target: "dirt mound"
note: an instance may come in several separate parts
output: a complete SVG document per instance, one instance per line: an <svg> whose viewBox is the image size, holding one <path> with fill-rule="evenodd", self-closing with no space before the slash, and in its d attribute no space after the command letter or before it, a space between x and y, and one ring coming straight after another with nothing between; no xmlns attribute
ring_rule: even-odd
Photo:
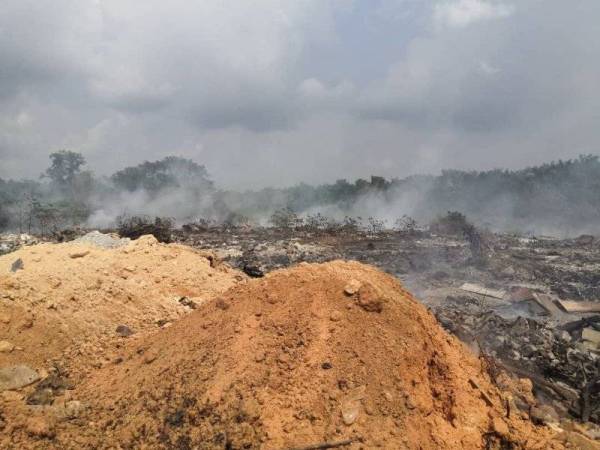
<svg viewBox="0 0 600 450"><path fill-rule="evenodd" d="M506 398L490 381L480 362L455 339L443 331L430 313L390 276L358 263L335 262L318 265L305 265L272 273L264 278L241 283L167 329L123 348L122 361L99 371L70 395L81 411L65 421L65 413L30 418L6 426L5 435L12 435L11 445L41 445L71 448L285 449L319 444L348 444L351 449L561 448L548 428L535 427L515 410L507 417Z"/></svg>
<svg viewBox="0 0 600 450"><path fill-rule="evenodd" d="M159 244L152 236L146 236L115 249L104 248L89 242L78 242L63 244L42 244L23 248L0 258L0 358L0 367L25 363L37 369L48 369L54 365L73 365L72 370L84 369L90 364L98 368L110 360L110 354L105 354L107 342L133 334L133 338L176 319L189 312L191 308L226 290L244 277L241 273L225 266L215 267L215 261L209 252L200 252L184 246Z"/></svg>

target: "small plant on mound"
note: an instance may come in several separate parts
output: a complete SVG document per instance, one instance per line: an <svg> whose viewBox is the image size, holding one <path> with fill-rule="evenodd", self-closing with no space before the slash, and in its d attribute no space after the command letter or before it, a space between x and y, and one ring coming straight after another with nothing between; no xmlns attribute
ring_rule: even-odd
<svg viewBox="0 0 600 450"><path fill-rule="evenodd" d="M172 233L174 226L174 222L172 218L158 217L152 219L147 216L126 216L125 215L117 217L117 224L118 232L121 237L127 237L131 239L136 239L143 235L151 234L160 242L169 243L172 239Z"/></svg>

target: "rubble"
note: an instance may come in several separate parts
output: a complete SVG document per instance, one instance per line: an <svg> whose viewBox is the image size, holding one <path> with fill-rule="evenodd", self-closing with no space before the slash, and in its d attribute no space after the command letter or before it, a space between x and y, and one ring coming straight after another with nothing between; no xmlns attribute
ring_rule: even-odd
<svg viewBox="0 0 600 450"><path fill-rule="evenodd" d="M481 295L485 297L491 297L499 299L503 299L506 295L505 291L498 290L488 289L476 284L470 283L465 283L459 288L465 291Z"/></svg>
<svg viewBox="0 0 600 450"><path fill-rule="evenodd" d="M12 234L0 234L0 256L4 254L10 253L24 246L29 245L33 245L39 242L37 238L28 234L23 233L19 234Z"/></svg>
<svg viewBox="0 0 600 450"><path fill-rule="evenodd" d="M74 240L73 242L79 244L91 244L98 247L107 249L123 247L129 244L131 240L128 238L121 238L115 234L105 234L98 231L94 230Z"/></svg>

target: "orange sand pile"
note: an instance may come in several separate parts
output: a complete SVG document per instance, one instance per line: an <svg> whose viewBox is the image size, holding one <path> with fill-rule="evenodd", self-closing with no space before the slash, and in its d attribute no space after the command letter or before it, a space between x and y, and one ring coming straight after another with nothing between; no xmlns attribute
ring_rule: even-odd
<svg viewBox="0 0 600 450"><path fill-rule="evenodd" d="M159 244L153 236L145 236L120 248L108 249L82 243L42 244L24 248L0 258L0 341L8 342L6 350L0 353L0 367L12 364L29 364L35 369L47 369L56 362L65 365L67 360L80 367L90 362L98 367L106 363L104 352L106 342L119 338L116 329L122 324L136 336L147 330L155 330L191 311L190 307L201 303L226 290L246 276L225 266L211 267L212 256L207 252L200 252L185 246ZM180 301L183 296L190 298Z"/></svg>

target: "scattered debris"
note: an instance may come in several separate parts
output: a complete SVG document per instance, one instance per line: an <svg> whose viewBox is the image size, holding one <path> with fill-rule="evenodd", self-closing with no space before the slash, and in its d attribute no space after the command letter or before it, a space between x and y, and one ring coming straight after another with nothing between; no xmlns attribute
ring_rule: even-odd
<svg viewBox="0 0 600 450"><path fill-rule="evenodd" d="M580 301L557 300L564 311L571 313L600 313L600 302Z"/></svg>
<svg viewBox="0 0 600 450"><path fill-rule="evenodd" d="M13 262L10 269L11 272L16 272L19 270L23 270L24 268L23 260L20 258L19 258Z"/></svg>
<svg viewBox="0 0 600 450"><path fill-rule="evenodd" d="M91 244L98 247L107 249L123 247L129 244L131 240L128 238L121 238L115 234L105 234L98 231L91 231L83 236L76 239L72 242L79 244Z"/></svg>
<svg viewBox="0 0 600 450"><path fill-rule="evenodd" d="M489 289L479 285L471 283L465 283L459 288L465 291L493 298L502 299L506 296L506 292L504 291Z"/></svg>
<svg viewBox="0 0 600 450"><path fill-rule="evenodd" d="M0 392L8 390L18 389L31 384L40 379L40 375L33 369L24 365L15 365L17 366L12 366L0 368Z"/></svg>

